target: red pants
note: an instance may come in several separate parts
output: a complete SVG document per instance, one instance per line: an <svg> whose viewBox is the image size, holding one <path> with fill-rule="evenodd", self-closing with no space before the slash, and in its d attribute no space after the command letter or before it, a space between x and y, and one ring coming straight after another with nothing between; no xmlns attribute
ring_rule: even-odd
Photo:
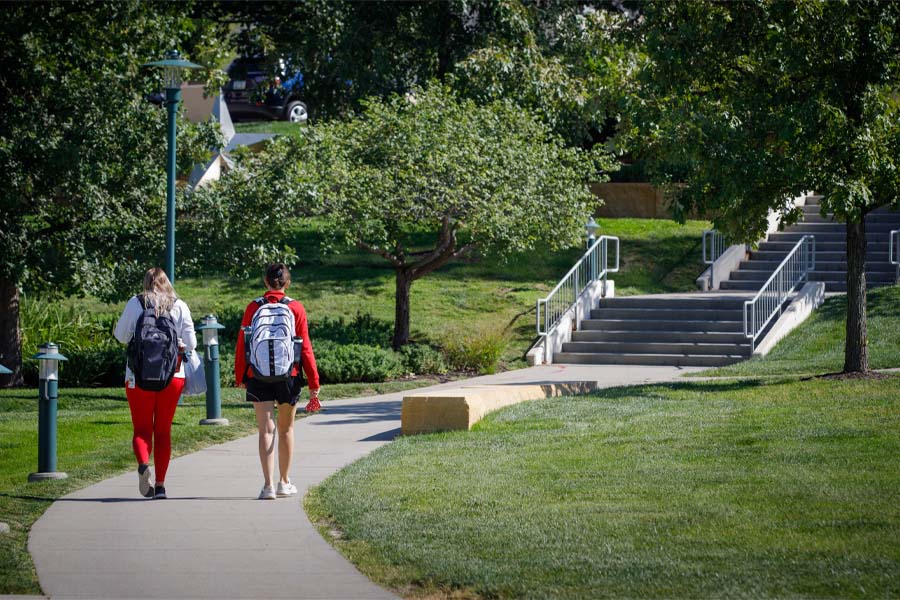
<svg viewBox="0 0 900 600"><path fill-rule="evenodd" d="M182 378L173 378L169 386L160 392L146 391L136 387L130 389L126 383L126 395L130 406L134 432L133 441L133 449L139 464L149 463L149 452L153 451L156 474L155 482L164 482L171 454L171 428L178 401L186 381Z"/></svg>

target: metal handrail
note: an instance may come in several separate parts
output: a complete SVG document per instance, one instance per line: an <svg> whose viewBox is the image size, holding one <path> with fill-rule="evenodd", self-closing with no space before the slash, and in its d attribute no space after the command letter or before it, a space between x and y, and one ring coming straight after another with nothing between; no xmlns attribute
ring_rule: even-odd
<svg viewBox="0 0 900 600"><path fill-rule="evenodd" d="M809 273L815 270L815 236L806 234L797 243L753 298L744 302L744 335L751 341L751 353L755 348L756 339L775 315L781 313L783 303L799 283L808 280Z"/></svg>
<svg viewBox="0 0 900 600"><path fill-rule="evenodd" d="M612 236L601 236L583 255L545 298L536 300L536 327L538 335L546 336L562 317L577 301L579 296L590 283L599 279L603 281L604 291L608 274L619 271L619 238ZM615 266L611 269L608 264L608 246L610 241L615 241Z"/></svg>
<svg viewBox="0 0 900 600"><path fill-rule="evenodd" d="M704 264L712 265L724 252L726 248L724 235L720 232L716 230L704 230L702 240L702 259ZM709 252L706 251L709 247Z"/></svg>
<svg viewBox="0 0 900 600"><path fill-rule="evenodd" d="M896 230L892 230L889 235L889 251L888 256L890 263L896 266L895 278L895 282L900 282L900 229ZM894 257L896 248L896 258Z"/></svg>

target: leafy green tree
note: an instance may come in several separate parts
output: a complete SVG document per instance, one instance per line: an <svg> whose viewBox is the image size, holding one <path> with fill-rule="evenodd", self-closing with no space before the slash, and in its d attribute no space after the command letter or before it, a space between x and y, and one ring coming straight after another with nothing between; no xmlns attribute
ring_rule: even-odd
<svg viewBox="0 0 900 600"><path fill-rule="evenodd" d="M636 95L632 99L636 126L632 132L652 162L657 183L683 183L675 205L682 215L695 208L717 214L715 225L737 239L753 241L763 234L769 209L781 211L786 224L800 218L790 199L808 189L823 194L822 207L847 224L848 308L844 372L868 371L865 266L866 255L865 216L880 206L900 206L900 4L891 1L829 2L810 0L783 2L764 0L738 3L689 0L680 2L654 2L641 4L642 18L635 23L649 60Z"/></svg>
<svg viewBox="0 0 900 600"><path fill-rule="evenodd" d="M360 118L318 125L298 140L284 140L274 149L290 157L303 157L305 177L293 180L315 208L335 223L335 231L347 242L388 261L396 272L394 348L407 344L410 331L410 291L413 283L456 258L475 250L498 253L562 247L577 243L583 222L595 202L585 182L603 179L599 170L612 170L614 162L608 154L569 148L541 122L510 102L497 102L481 106L470 100L459 100L447 89L434 82L427 90L416 88L408 95L368 101ZM308 184L316 178L319 183L311 195ZM423 235L433 236L430 243L422 244Z"/></svg>
<svg viewBox="0 0 900 600"><path fill-rule="evenodd" d="M130 0L121 2L70 2L4 3L0 7L0 90L0 170L5 176L0 207L0 362L18 372L5 383L18 383L21 363L19 300L22 289L55 293L90 293L109 300L133 291L146 267L162 258L165 204L165 112L146 102L145 95L158 88L160 73L140 67L145 62L158 59L172 46L188 52L193 59L212 64L222 54L211 25L189 19L189 3L148 3ZM217 134L211 125L180 124L179 165L186 169L213 146Z"/></svg>
<svg viewBox="0 0 900 600"><path fill-rule="evenodd" d="M626 16L608 3L570 2L547 3L524 0L432 0L361 2L346 0L312 0L300 3L243 1L199 5L204 14L244 25L235 33L236 45L243 54L265 56L274 75L280 68L278 61L283 59L304 74L304 97L315 117L345 116L358 111L364 98L405 92L434 78L481 103L510 99L545 119L571 146L597 142L618 113L624 81L635 73L636 57L619 38Z"/></svg>
<svg viewBox="0 0 900 600"><path fill-rule="evenodd" d="M590 145L607 139L615 130L615 124L623 102L623 95L639 66L640 54L625 43L626 15L618 9L575 2L542 3L506 0L494 4L492 26L484 28L473 47L449 75L448 82L460 92L481 102L511 99L543 118L555 132L572 145Z"/></svg>

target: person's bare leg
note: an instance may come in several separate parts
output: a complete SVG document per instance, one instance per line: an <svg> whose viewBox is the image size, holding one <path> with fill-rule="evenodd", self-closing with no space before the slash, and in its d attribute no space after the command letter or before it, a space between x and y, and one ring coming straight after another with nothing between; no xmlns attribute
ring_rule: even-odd
<svg viewBox="0 0 900 600"><path fill-rule="evenodd" d="M259 453L261 465L265 481L265 486L273 487L274 457L275 428L274 413L274 402L269 401L265 402L254 402L259 435Z"/></svg>
<svg viewBox="0 0 900 600"><path fill-rule="evenodd" d="M292 406L288 404L279 404L278 409L277 421L278 429L278 447L279 463L280 481L284 483L288 483L294 445L294 425L297 407L296 405Z"/></svg>

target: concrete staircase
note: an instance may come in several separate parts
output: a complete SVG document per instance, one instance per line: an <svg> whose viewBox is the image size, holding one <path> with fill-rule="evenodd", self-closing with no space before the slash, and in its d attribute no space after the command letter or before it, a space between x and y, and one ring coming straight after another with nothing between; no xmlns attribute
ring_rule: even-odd
<svg viewBox="0 0 900 600"><path fill-rule="evenodd" d="M591 310L590 318L582 320L580 331L572 331L572 341L563 344L562 352L555 353L553 363L588 364L617 364L695 366L717 366L730 364L749 357L751 353L749 341L743 334L743 302L752 298L753 294L741 293L698 293L668 294L601 299L599 308Z"/></svg>
<svg viewBox="0 0 900 600"><path fill-rule="evenodd" d="M812 233L816 239L816 268L809 280L826 282L826 292L846 292L846 226L842 223L834 222L830 215L823 217L820 213L819 197L812 196L806 199L803 221L780 232L770 234L766 242L760 243L758 249L750 253L749 260L742 261L738 270L732 272L729 279L721 283L721 290L758 291L801 237ZM869 287L894 284L896 267L888 262L888 235L891 230L900 229L900 213L882 208L868 215L866 221L867 254L866 259L866 278Z"/></svg>
<svg viewBox="0 0 900 600"><path fill-rule="evenodd" d="M808 197L803 208L804 221L781 232L773 233L722 284L719 292L638 296L603 299L572 336L553 357L554 363L695 366L719 366L736 362L751 356L750 340L743 335L743 304L755 295L803 235L813 234L816 238L816 269L810 280L825 282L828 293L846 291L846 226L820 214L819 197ZM867 281L870 286L894 284L896 270L888 261L888 235L891 230L900 228L900 212L880 209L867 217ZM763 331L758 339L763 339L767 332Z"/></svg>

